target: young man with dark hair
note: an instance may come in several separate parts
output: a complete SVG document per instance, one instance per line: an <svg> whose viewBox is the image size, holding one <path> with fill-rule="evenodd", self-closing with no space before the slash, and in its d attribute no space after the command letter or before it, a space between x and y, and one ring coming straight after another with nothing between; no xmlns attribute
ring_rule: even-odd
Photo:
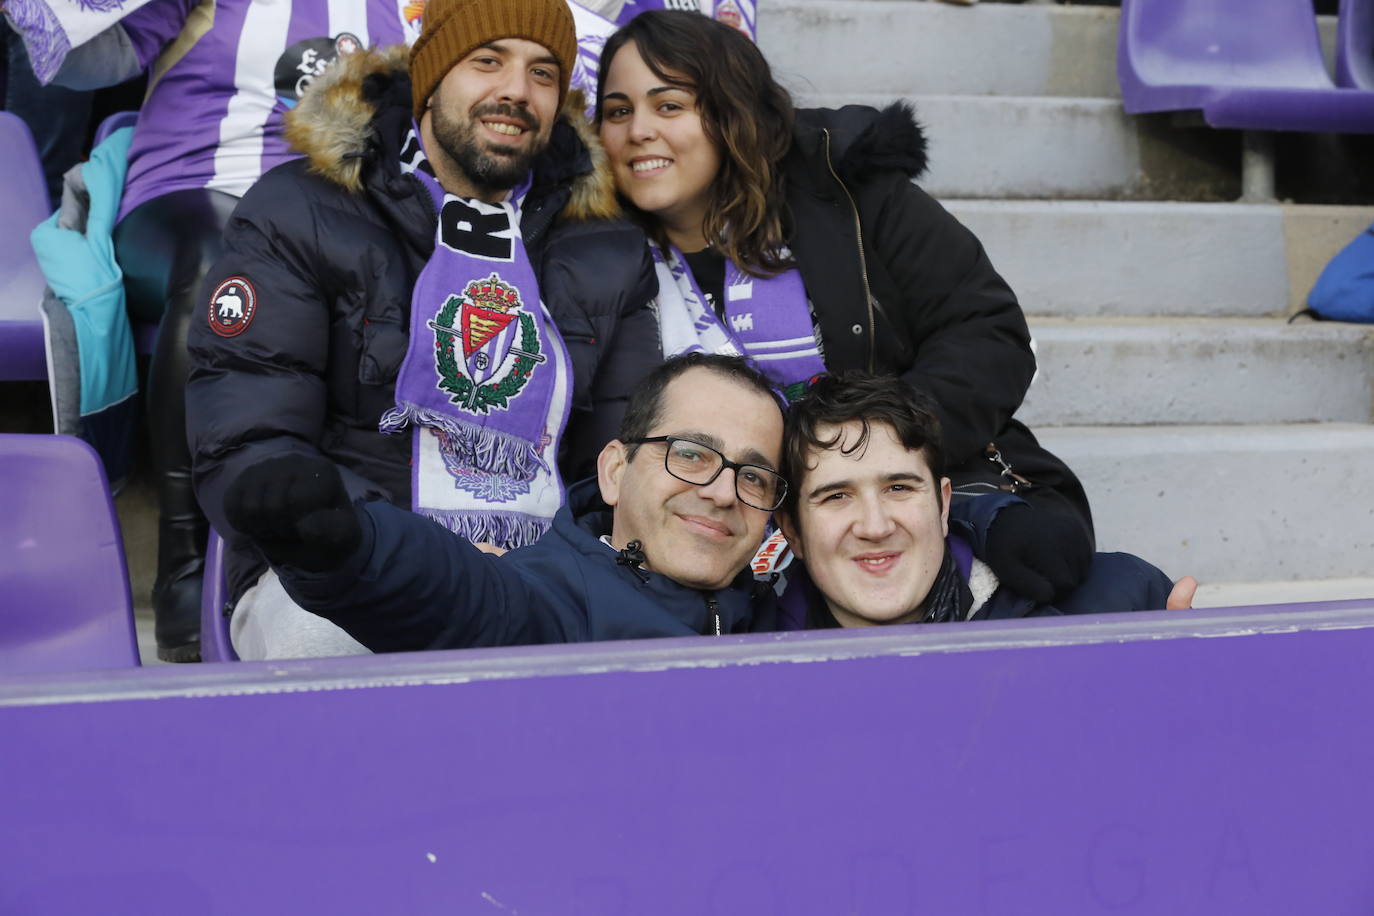
<svg viewBox="0 0 1374 916"><path fill-rule="evenodd" d="M293 454L248 468L225 494L227 516L268 558L290 596L302 607L333 622L373 652L748 632L775 629L772 591L754 580L748 565L763 536L770 515L787 493L779 468L784 416L766 381L740 358L691 353L665 362L635 389L618 438L605 446L598 457L596 478L573 487L551 530L535 544L491 557L434 522L378 500L354 505L331 461Z"/></svg>
<svg viewBox="0 0 1374 916"><path fill-rule="evenodd" d="M991 569L974 555L982 553L981 532L991 529L994 515L1018 503L1017 497L979 496L960 504L962 520L950 523L951 486L945 475L938 420L931 401L898 378L851 373L820 378L789 411L784 446L784 474L792 484L779 516L793 553L804 561L813 589L802 584L803 606L785 601L783 628L825 628L1188 607L1197 582L1185 577L1176 587L1156 568L1131 554L1097 553L1083 584L1052 603L1037 601L998 581Z"/></svg>

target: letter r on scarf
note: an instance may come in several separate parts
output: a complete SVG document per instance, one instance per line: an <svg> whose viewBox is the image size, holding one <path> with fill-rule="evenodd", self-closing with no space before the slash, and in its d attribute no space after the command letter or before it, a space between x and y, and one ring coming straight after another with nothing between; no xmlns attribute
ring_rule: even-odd
<svg viewBox="0 0 1374 916"><path fill-rule="evenodd" d="M494 212L485 213L463 201L450 198L444 204L441 215L441 241L447 248L490 260L512 261L513 255L513 240L508 236L503 238L499 233L509 233L511 228L505 209L498 209Z"/></svg>

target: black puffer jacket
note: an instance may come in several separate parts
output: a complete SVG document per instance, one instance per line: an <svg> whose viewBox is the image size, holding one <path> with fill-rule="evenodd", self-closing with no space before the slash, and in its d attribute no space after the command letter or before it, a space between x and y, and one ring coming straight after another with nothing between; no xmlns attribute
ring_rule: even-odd
<svg viewBox="0 0 1374 916"><path fill-rule="evenodd" d="M226 231L225 252L207 275L206 302L225 279L238 276L252 284L257 296L250 324L234 337L221 337L205 319L193 323L189 344L192 368L187 390L187 414L197 496L212 523L231 543L227 562L231 600L236 600L266 566L253 547L237 545L221 511L224 490L246 466L283 452L323 453L338 464L351 494L411 507L410 435L388 436L377 431L381 414L394 405L394 383L407 349L412 288L433 250L437 214L421 183L399 171L399 148L410 125L410 90L403 49L348 56L313 85L289 119L288 136L305 157L271 170L242 199ZM566 342L574 373L573 405L560 459L566 479L586 475L601 445L613 438L630 391L660 359L655 317L646 304L658 291L642 233L617 216L612 182L598 144L579 130L583 120L574 98L554 127L550 148L534 165L535 180L522 211L522 233L542 294Z"/></svg>
<svg viewBox="0 0 1374 916"><path fill-rule="evenodd" d="M799 110L793 146L784 167L791 224L788 238L820 326L827 368L898 374L931 395L939 406L946 452L956 490L976 492L998 484L1001 468L984 453L994 441L1004 458L1036 486L1020 494L1040 505L1074 513L1091 530L1090 509L1081 485L1063 462L1039 446L1031 432L1013 418L1036 370L1026 322L1015 295L993 267L977 237L911 181L926 169L925 140L910 108L899 103L881 111L866 106Z"/></svg>
<svg viewBox="0 0 1374 916"><path fill-rule="evenodd" d="M620 553L599 539L611 531L612 513L602 500L595 481L587 480L571 488L548 533L533 544L498 557L488 556L427 518L374 503L357 508L363 536L355 553L335 570L316 574L279 566L283 586L301 606L334 622L373 652L542 644L700 635L715 633L715 622L725 634L770 631L777 627L773 591L745 569L725 589L699 590L618 561Z"/></svg>

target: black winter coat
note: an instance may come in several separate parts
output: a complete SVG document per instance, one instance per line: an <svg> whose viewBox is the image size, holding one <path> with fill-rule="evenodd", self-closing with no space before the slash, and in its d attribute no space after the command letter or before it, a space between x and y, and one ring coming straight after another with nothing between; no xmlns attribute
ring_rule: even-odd
<svg viewBox="0 0 1374 916"><path fill-rule="evenodd" d="M726 588L706 591L684 586L662 575L618 563L618 552L599 539L611 531L612 512L602 501L594 479L572 487L549 532L536 543L496 557L484 553L428 518L374 502L357 507L364 536L354 554L336 570L314 574L280 566L283 586L299 605L332 621L374 652L560 643L713 634L713 615L718 615L722 634L769 631L777 626L773 591L746 569Z"/></svg>
<svg viewBox="0 0 1374 916"><path fill-rule="evenodd" d="M995 271L977 237L911 181L926 168L925 140L910 108L899 103L881 111L863 106L798 111L793 145L784 166L790 221L788 237L821 331L826 367L833 371L856 369L899 375L932 396L939 407L947 463L957 494L990 491L1007 480L985 450L993 442L1013 469L1035 485L1019 494L1041 507L1073 514L1092 532L1091 513L1082 486L1064 463L1040 446L1027 428L1013 419L1036 369L1028 328L1014 293Z"/></svg>
<svg viewBox="0 0 1374 916"><path fill-rule="evenodd" d="M242 199L226 230L224 253L207 275L205 301L224 279L240 276L257 292L250 324L234 337L219 336L205 319L193 323L189 343L192 366L187 392L187 413L196 495L211 522L230 544L226 562L230 598L235 601L266 567L256 548L238 543L221 510L224 491L246 466L283 452L322 453L337 463L351 495L411 507L410 435L381 435L378 420L394 403L395 380L407 349L412 288L433 250L437 216L424 186L399 170L399 147L410 125L410 88L403 50L350 55L316 83L291 116L287 133L306 157L270 170ZM546 304L566 343L574 372L572 408L559 462L566 480L576 480L590 472L596 453L616 432L629 392L661 359L654 316L647 304L658 289L641 230L617 219L609 172L594 165L592 146L567 117L559 117L548 151L534 165L535 181L522 209L522 234Z"/></svg>

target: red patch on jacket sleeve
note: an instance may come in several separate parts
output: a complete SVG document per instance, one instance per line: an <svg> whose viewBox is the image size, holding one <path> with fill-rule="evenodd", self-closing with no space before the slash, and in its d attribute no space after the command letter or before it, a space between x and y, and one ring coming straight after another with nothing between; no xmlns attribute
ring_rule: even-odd
<svg viewBox="0 0 1374 916"><path fill-rule="evenodd" d="M246 278L235 276L222 281L212 292L208 306L208 318L211 329L221 337L230 338L243 333L251 323L256 313L257 301L255 288Z"/></svg>

